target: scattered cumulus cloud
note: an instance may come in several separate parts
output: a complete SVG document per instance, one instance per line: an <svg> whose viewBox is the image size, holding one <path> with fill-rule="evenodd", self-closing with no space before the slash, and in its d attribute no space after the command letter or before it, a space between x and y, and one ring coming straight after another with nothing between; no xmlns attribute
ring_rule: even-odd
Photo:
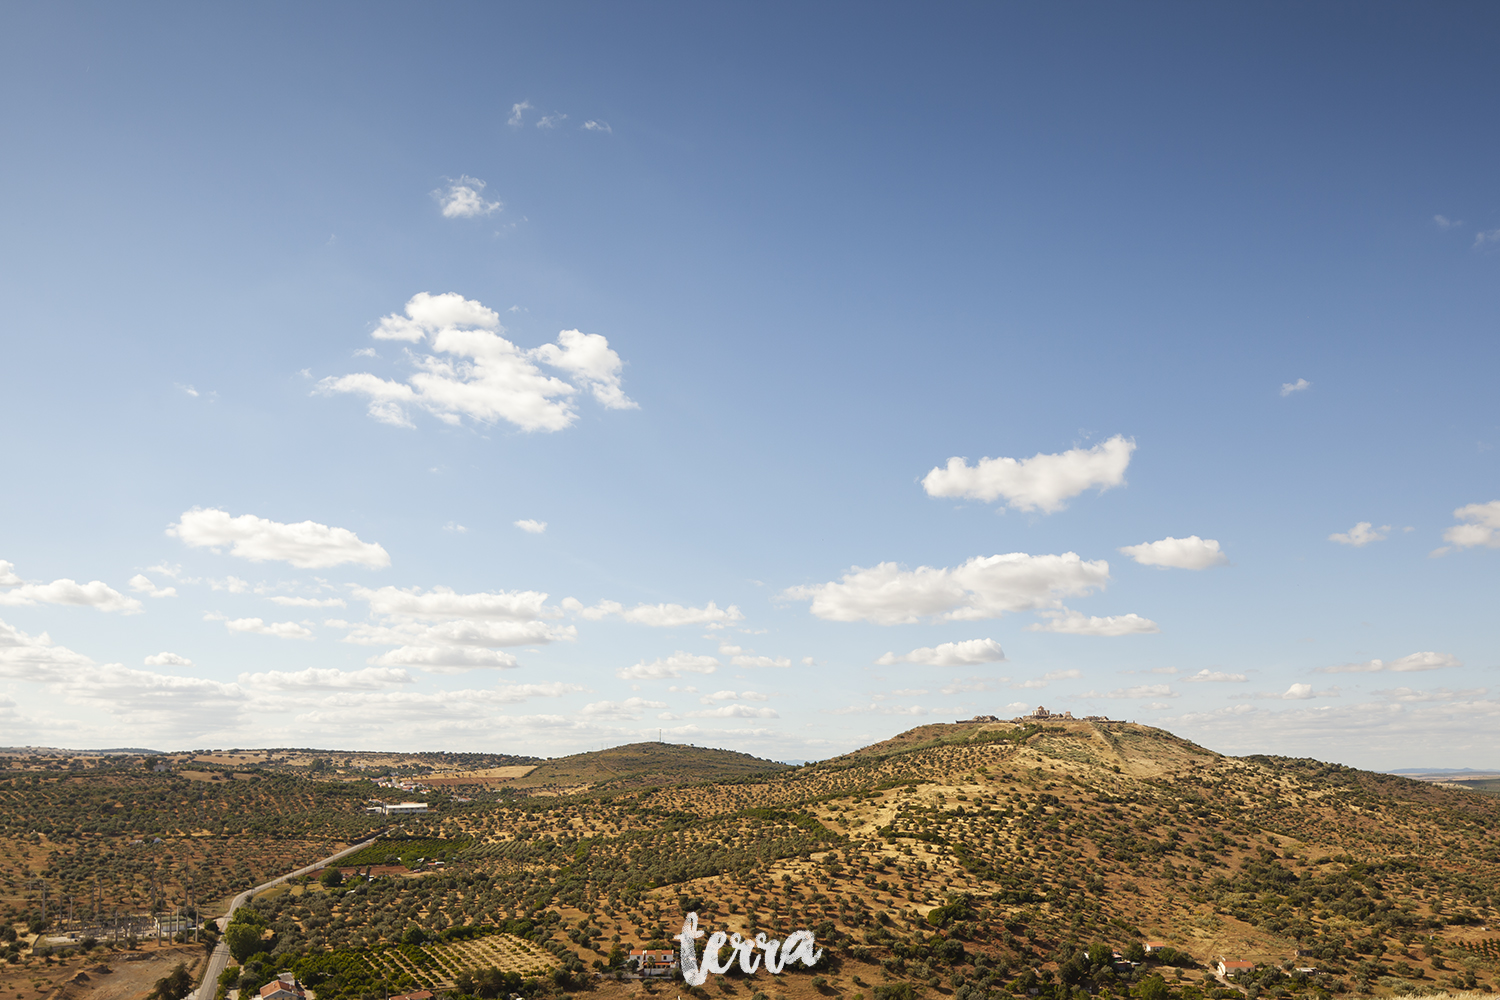
<svg viewBox="0 0 1500 1000"><path fill-rule="evenodd" d="M1362 547L1373 542L1384 540L1388 537L1388 533L1391 529L1391 525L1383 525L1378 528L1372 527L1372 522L1362 521L1356 524L1347 532L1329 534L1328 540L1341 544L1356 547Z"/></svg>
<svg viewBox="0 0 1500 1000"><path fill-rule="evenodd" d="M1205 668L1196 673L1182 678L1185 682L1211 682L1234 683L1244 682L1248 679L1245 674L1216 671Z"/></svg>
<svg viewBox="0 0 1500 1000"><path fill-rule="evenodd" d="M430 344L434 354L407 354L416 371L403 383L366 372L323 378L313 391L325 395L339 393L365 396L370 417L392 426L413 427L407 408L422 408L444 423L457 426L466 418L487 425L502 419L525 431L558 431L571 425L579 416L572 395L585 390L607 409L633 409L639 406L625 395L621 386L622 360L601 335L565 329L556 343L525 351L506 338L497 312L453 292L434 295L424 292L410 298L403 314L386 315L371 335L378 339ZM573 381L542 373L539 363L561 370Z"/></svg>
<svg viewBox="0 0 1500 1000"><path fill-rule="evenodd" d="M520 126L523 122L525 111L531 110L533 106L527 101L524 101L513 104L510 117L507 120L507 124L514 127Z"/></svg>
<svg viewBox="0 0 1500 1000"><path fill-rule="evenodd" d="M1119 689L1101 695L1096 692L1088 692L1082 697L1102 697L1114 699L1174 698L1179 695L1171 689L1170 684L1160 683L1158 684L1142 685Z"/></svg>
<svg viewBox="0 0 1500 1000"><path fill-rule="evenodd" d="M252 618L224 619L220 616L210 615L208 620L224 620L227 629L231 632L265 635L285 639L313 640L314 636L311 630L295 622L276 622L268 623L257 617Z"/></svg>
<svg viewBox="0 0 1500 1000"><path fill-rule="evenodd" d="M288 607L325 608L332 607L347 607L346 600L337 597L325 598L315 598L296 596L276 595L268 598L273 603Z"/></svg>
<svg viewBox="0 0 1500 1000"><path fill-rule="evenodd" d="M1456 509L1453 516L1460 522L1444 531L1443 539L1450 544L1433 551L1431 555L1438 556L1457 549L1479 547L1500 548L1500 500L1471 504Z"/></svg>
<svg viewBox="0 0 1500 1000"><path fill-rule="evenodd" d="M1014 509L1052 513L1063 509L1067 500L1095 487L1101 492L1124 483L1125 473L1136 445L1134 440L1118 435L1089 449L1077 448L1058 454L1038 454L1028 459L984 458L971 467L963 457L950 458L946 467L933 468L921 481L925 491L932 497L957 497L991 502L1003 498Z"/></svg>
<svg viewBox="0 0 1500 1000"><path fill-rule="evenodd" d="M1287 397L1294 393L1305 391L1311 387L1312 383L1304 378L1299 378L1294 382L1283 383L1280 390L1280 396Z"/></svg>
<svg viewBox="0 0 1500 1000"><path fill-rule="evenodd" d="M190 667L194 665L191 660L178 654L164 651L160 653L146 656L143 661L145 666L171 666Z"/></svg>
<svg viewBox="0 0 1500 1000"><path fill-rule="evenodd" d="M630 667L617 670L617 677L627 680L638 679L646 680L655 679L680 678L685 673L711 674L717 670L719 662L715 657L690 654L679 650L671 656L648 662L642 661Z"/></svg>
<svg viewBox="0 0 1500 1000"><path fill-rule="evenodd" d="M151 580L142 574L137 574L128 581L130 587L134 592L146 594L153 598L176 597L177 593L174 587L157 588Z"/></svg>
<svg viewBox="0 0 1500 1000"><path fill-rule="evenodd" d="M884 625L914 623L923 618L950 621L971 621L998 617L1005 613L1060 606L1060 598L1085 595L1107 584L1109 577L1107 561L1083 561L1075 552L1058 555L1007 554L973 558L958 567L905 570L892 561L869 568L854 567L837 582L791 587L782 593L784 599L809 601L814 616L830 621L866 621Z"/></svg>
<svg viewBox="0 0 1500 1000"><path fill-rule="evenodd" d="M179 383L173 383L178 390L191 397L200 397L200 392L190 385Z"/></svg>
<svg viewBox="0 0 1500 1000"><path fill-rule="evenodd" d="M425 592L420 588L403 589L387 586L377 589L356 587L351 590L353 596L368 603L373 614L401 618L430 620L503 621L526 622L546 617L555 617L557 612L546 605L547 593L537 591L511 591L459 593L448 587L438 586Z"/></svg>
<svg viewBox="0 0 1500 1000"><path fill-rule="evenodd" d="M1314 673L1351 673L1398 672L1415 672L1462 666L1462 662L1452 654L1429 651L1410 654L1392 661L1377 659L1356 663L1351 663L1315 668Z"/></svg>
<svg viewBox="0 0 1500 1000"><path fill-rule="evenodd" d="M1168 537L1157 541L1122 547L1118 550L1142 565L1193 570L1201 570L1229 563L1227 555L1220 551L1219 541L1211 539L1203 539L1194 534L1185 538Z"/></svg>
<svg viewBox="0 0 1500 1000"><path fill-rule="evenodd" d="M1441 214L1437 214L1432 217L1433 222L1439 229L1446 230L1460 227L1464 224L1462 220L1453 220Z"/></svg>
<svg viewBox="0 0 1500 1000"><path fill-rule="evenodd" d="M451 521L444 525L443 530L452 532L458 534L463 534L468 532L467 527L454 521Z"/></svg>
<svg viewBox="0 0 1500 1000"><path fill-rule="evenodd" d="M383 690L395 685L410 684L414 682L410 674L404 670L378 667L368 667L355 671L345 671L334 668L309 668L299 671L273 671L240 674L239 683L250 688L284 691L310 689L335 690Z"/></svg>
<svg viewBox="0 0 1500 1000"><path fill-rule="evenodd" d="M788 668L792 665L790 659L785 657L773 657L769 656L740 654L733 657L731 662L735 666L745 668Z"/></svg>
<svg viewBox="0 0 1500 1000"><path fill-rule="evenodd" d="M487 184L482 180L465 175L456 180L449 180L446 186L431 193L438 201L444 218L471 218L489 215L502 210L504 205L499 201L486 201L482 193Z"/></svg>
<svg viewBox="0 0 1500 1000"><path fill-rule="evenodd" d="M120 612L128 615L142 612L143 606L139 600L127 597L100 581L96 580L81 584L71 579L60 579L44 584L26 584L15 574L13 564L0 561L0 585L10 589L0 590L0 606L34 606L40 604L91 607L107 612Z"/></svg>
<svg viewBox="0 0 1500 1000"><path fill-rule="evenodd" d="M230 555L256 562L280 560L302 569L324 568L352 564L382 569L390 565L390 556L380 544L363 542L352 530L317 523L310 520L291 524L278 522L249 514L234 516L223 510L195 508L182 514L179 522L168 527L167 534L178 538L191 547L218 550L227 547Z"/></svg>
<svg viewBox="0 0 1500 1000"><path fill-rule="evenodd" d="M779 713L768 707L754 707L742 704L730 704L712 708L685 713L689 718L779 718Z"/></svg>
<svg viewBox="0 0 1500 1000"><path fill-rule="evenodd" d="M628 719L638 719L646 709L658 710L667 708L667 703L636 697L631 697L621 701L604 700L587 704L580 710L582 715L589 716Z"/></svg>
<svg viewBox="0 0 1500 1000"><path fill-rule="evenodd" d="M547 527L547 522L531 519L521 519L513 522L514 526L525 532L533 534L540 534L545 532Z"/></svg>
<svg viewBox="0 0 1500 1000"><path fill-rule="evenodd" d="M612 128L608 123L600 120L589 120L584 122L581 128L585 130L607 133L612 133Z"/></svg>
<svg viewBox="0 0 1500 1000"><path fill-rule="evenodd" d="M1127 635L1160 633L1160 628L1155 622L1133 613L1120 616L1088 616L1074 610L1064 608L1059 610L1037 612L1046 620L1027 625L1025 630L1064 634L1113 637Z"/></svg>
<svg viewBox="0 0 1500 1000"><path fill-rule="evenodd" d="M1473 249L1481 249L1487 244L1492 244L1500 241L1500 228L1487 231L1481 231L1476 233L1473 245Z"/></svg>
<svg viewBox="0 0 1500 1000"><path fill-rule="evenodd" d="M927 666L962 666L1006 661L1005 653L998 642L989 638L942 643L934 647L922 647L900 655L889 651L874 661L880 665L893 665L899 663L908 663Z"/></svg>
<svg viewBox="0 0 1500 1000"><path fill-rule="evenodd" d="M541 116L536 123L536 127L540 129L554 129L563 121L569 118L568 114L563 113L553 113L555 114Z"/></svg>
<svg viewBox="0 0 1500 1000"><path fill-rule="evenodd" d="M677 627L706 624L711 627L743 620L744 614L733 604L721 610L713 600L701 608L668 603L653 605L641 604L628 609L618 602L604 600L593 606L586 606L574 598L565 598L561 603L562 607L584 619L594 621L616 616L627 622L655 627Z"/></svg>

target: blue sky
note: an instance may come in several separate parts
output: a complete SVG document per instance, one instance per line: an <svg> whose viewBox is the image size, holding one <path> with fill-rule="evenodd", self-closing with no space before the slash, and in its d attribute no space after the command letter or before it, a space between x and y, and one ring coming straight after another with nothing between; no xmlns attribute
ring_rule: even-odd
<svg viewBox="0 0 1500 1000"><path fill-rule="evenodd" d="M1316 756L1370 767L1500 765L1496 309L1500 246L1493 109L1500 16L1488 5L612 5L321 6L10 6L0 17L0 275L5 479L0 511L0 717L6 743L78 746L442 748L557 754L655 736L794 760L832 755L921 723L1046 706L1158 724L1219 750Z"/></svg>

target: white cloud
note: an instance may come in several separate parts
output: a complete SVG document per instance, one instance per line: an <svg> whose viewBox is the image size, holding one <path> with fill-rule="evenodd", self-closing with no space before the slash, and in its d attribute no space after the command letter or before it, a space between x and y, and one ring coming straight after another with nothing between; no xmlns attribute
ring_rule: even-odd
<svg viewBox="0 0 1500 1000"><path fill-rule="evenodd" d="M342 641L362 645L387 645L397 647L368 661L378 666L415 667L433 673L452 673L479 668L511 668L520 665L514 655L498 651L502 648L576 640L576 627L552 625L541 619L557 617L557 608L545 605L547 594L535 591L459 593L445 587L400 589L386 586L377 590L355 587L352 592L356 598L367 601L373 614L384 617L384 623L355 625L331 619L326 625L349 629Z"/></svg>
<svg viewBox="0 0 1500 1000"><path fill-rule="evenodd" d="M463 525L453 521L451 521L444 525L444 530L453 532L459 534L467 533L468 529Z"/></svg>
<svg viewBox="0 0 1500 1000"><path fill-rule="evenodd" d="M700 702L707 704L714 704L718 702L742 700L749 701L767 701L769 696L753 691L736 692L732 690L722 690L711 694L700 697Z"/></svg>
<svg viewBox="0 0 1500 1000"><path fill-rule="evenodd" d="M637 697L631 697L621 701L606 700L587 704L580 710L580 714L590 716L629 719L636 719L647 709L660 710L668 707L666 703Z"/></svg>
<svg viewBox="0 0 1500 1000"><path fill-rule="evenodd" d="M1445 230L1462 226L1463 224L1462 220L1452 220L1438 213L1432 217L1435 224L1441 229Z"/></svg>
<svg viewBox="0 0 1500 1000"><path fill-rule="evenodd" d="M1205 668L1196 673L1182 678L1187 682L1245 682L1248 678L1244 674L1215 671Z"/></svg>
<svg viewBox="0 0 1500 1000"><path fill-rule="evenodd" d="M482 193L487 184L482 180L465 175L456 180L449 180L447 186L431 193L439 202L443 218L472 218L492 214L503 209L501 201L486 201Z"/></svg>
<svg viewBox="0 0 1500 1000"><path fill-rule="evenodd" d="M1129 556L1139 564L1151 566L1201 570L1228 563L1228 556L1221 552L1218 541L1192 535L1184 538L1168 537L1157 541L1122 547L1118 550Z"/></svg>
<svg viewBox="0 0 1500 1000"><path fill-rule="evenodd" d="M309 521L287 524L248 514L233 517L224 510L195 508L182 514L179 522L168 527L167 534L178 538L191 547L218 549L228 545L230 554L254 562L281 560L303 569L332 567L351 563L373 568L390 566L390 557L382 545L361 541L353 531Z"/></svg>
<svg viewBox="0 0 1500 1000"><path fill-rule="evenodd" d="M1348 532L1329 534L1328 540L1341 544L1357 547L1362 547L1373 542L1384 540L1388 537L1387 533L1391 530L1391 525L1383 525L1378 528L1372 528L1372 522L1362 521L1353 526Z"/></svg>
<svg viewBox="0 0 1500 1000"><path fill-rule="evenodd" d="M521 519L513 522L514 526L527 533L538 534L544 533L547 527L547 522L530 519Z"/></svg>
<svg viewBox="0 0 1500 1000"><path fill-rule="evenodd" d="M313 598L278 595L269 597L270 601L281 606L296 607L324 608L329 607L347 607L346 602L341 598Z"/></svg>
<svg viewBox="0 0 1500 1000"><path fill-rule="evenodd" d="M523 113L533 107L528 101L524 101L513 104L511 114L506 123L511 126L520 126L523 121Z"/></svg>
<svg viewBox="0 0 1500 1000"><path fill-rule="evenodd" d="M585 130L596 131L607 133L612 133L612 129L608 123L598 120L588 120L580 127Z"/></svg>
<svg viewBox="0 0 1500 1000"><path fill-rule="evenodd" d="M225 620L226 629L233 632L266 635L280 638L310 640L314 638L313 633L305 627L294 622L266 623L263 619L256 617ZM210 620L218 620L215 616L210 616Z"/></svg>
<svg viewBox="0 0 1500 1000"><path fill-rule="evenodd" d="M219 591L224 591L234 594L246 592L250 586L248 582L239 578L230 575L224 581L209 579L208 582L212 590Z"/></svg>
<svg viewBox="0 0 1500 1000"><path fill-rule="evenodd" d="M1286 397L1294 393L1304 391L1310 388L1312 383L1304 378L1299 378L1295 382L1283 383L1280 390L1280 396Z"/></svg>
<svg viewBox="0 0 1500 1000"><path fill-rule="evenodd" d="M1442 537L1450 544L1433 551L1432 555L1441 555L1455 548L1489 547L1500 548L1500 500L1471 504L1455 509L1454 515L1461 523L1448 528Z"/></svg>
<svg viewBox="0 0 1500 1000"><path fill-rule="evenodd" d="M458 673L474 669L508 669L518 667L520 663L513 654L492 648L467 646L412 645L396 648L367 661L376 666L413 667L435 674Z"/></svg>
<svg viewBox="0 0 1500 1000"><path fill-rule="evenodd" d="M1171 688L1169 684L1161 684L1143 685L1120 689L1101 695L1096 692L1088 692L1082 697L1102 697L1114 699L1135 699L1148 698L1179 697Z"/></svg>
<svg viewBox="0 0 1500 1000"><path fill-rule="evenodd" d="M1475 238L1473 245L1473 249L1480 249L1487 243L1492 243L1500 241L1500 229L1477 232Z"/></svg>
<svg viewBox="0 0 1500 1000"><path fill-rule="evenodd" d="M1004 682L1007 678L985 678L973 676L960 680L954 680L939 690L941 694L950 695L998 690L998 684Z"/></svg>
<svg viewBox="0 0 1500 1000"><path fill-rule="evenodd" d="M1063 509L1067 500L1095 486L1102 491L1122 484L1135 444L1134 440L1118 435L1089 449L1075 448L1059 454L1038 454L1028 459L984 458L971 468L962 457L951 457L946 468L933 468L921 482L928 495L936 497L957 497L990 501L1004 497L1010 507L1026 511L1039 510L1050 513Z"/></svg>
<svg viewBox="0 0 1500 1000"><path fill-rule="evenodd" d="M316 689L345 691L350 690L382 690L394 685L413 683L413 678L404 670L379 667L369 667L356 671L344 671L334 668L309 668L294 672L274 671L240 674L239 683L254 691Z"/></svg>
<svg viewBox="0 0 1500 1000"><path fill-rule="evenodd" d="M788 588L781 596L794 600L811 600L810 612L821 619L837 621L867 621L884 625L912 623L924 617L950 621L968 621L998 617L1005 613L1060 606L1061 597L1085 595L1109 582L1108 562L1083 560L1074 552L1062 554L1033 556L1022 552L973 558L956 568L922 567L909 571L890 561L871 568L854 567L837 582Z"/></svg>
<svg viewBox="0 0 1500 1000"><path fill-rule="evenodd" d="M1306 683L1293 683L1281 697L1286 700L1301 700L1308 699L1313 697L1313 690L1311 685Z"/></svg>
<svg viewBox="0 0 1500 1000"><path fill-rule="evenodd" d="M1378 659L1357 663L1351 663L1315 668L1314 673L1362 673L1390 671L1395 672L1415 672L1462 666L1462 661L1451 654L1428 651L1411 654L1389 662Z"/></svg>
<svg viewBox="0 0 1500 1000"><path fill-rule="evenodd" d="M768 707L757 708L741 704L730 704L714 708L695 711L686 713L686 717L697 718L779 718L779 713Z"/></svg>
<svg viewBox="0 0 1500 1000"><path fill-rule="evenodd" d="M1038 611L1047 621L1026 625L1026 630L1031 631L1078 635L1103 636L1116 636L1159 633L1161 629L1155 622L1133 613L1120 616L1087 616L1070 608L1057 611Z"/></svg>
<svg viewBox="0 0 1500 1000"><path fill-rule="evenodd" d="M900 655L888 651L874 662L880 665L892 665L898 663L909 663L928 666L960 666L1005 661L1006 657L1000 644L993 639L985 638L942 643L934 647L922 647Z"/></svg>
<svg viewBox="0 0 1500 1000"><path fill-rule="evenodd" d="M695 655L679 651L666 658L659 658L650 662L642 661L630 667L617 670L617 676L622 679L656 679L679 678L685 673L711 674L717 670L718 660L711 656Z"/></svg>
<svg viewBox="0 0 1500 1000"><path fill-rule="evenodd" d="M0 585L12 588L0 592L0 606L33 606L39 604L53 604L96 608L102 611L117 611L126 614L140 613L143 609L140 601L125 596L98 580L82 584L70 579L59 579L46 584L25 584L15 575L13 566L7 562L0 562Z"/></svg>
<svg viewBox="0 0 1500 1000"><path fill-rule="evenodd" d="M466 418L488 425L502 419L526 431L558 431L571 425L579 416L571 396L580 389L588 390L607 408L636 408L619 386L623 363L603 336L565 329L556 343L525 351L504 337L497 312L455 293L432 295L423 291L407 302L404 315L386 315L373 333L376 338L419 343L429 339L436 354L408 356L418 370L404 382L388 380L366 372L321 379L314 391L321 394L351 393L367 397L370 417L395 426L413 427L405 408L416 405L452 426ZM568 373L577 385L540 372L538 361Z"/></svg>
<svg viewBox="0 0 1500 1000"><path fill-rule="evenodd" d="M343 641L360 645L447 646L468 646L492 648L547 644L556 641L570 641L576 638L576 630L571 626L556 626L540 621L483 621L453 620L430 625L423 625L411 622L392 625L353 625Z"/></svg>
<svg viewBox="0 0 1500 1000"><path fill-rule="evenodd" d="M166 651L148 656L143 661L145 666L175 666L190 667L194 665L191 660L178 654Z"/></svg>
<svg viewBox="0 0 1500 1000"><path fill-rule="evenodd" d="M357 357L379 358L380 356L376 349L372 347L366 347L354 350L352 356Z"/></svg>
<svg viewBox="0 0 1500 1000"><path fill-rule="evenodd" d="M544 592L529 591L458 593L450 588L438 586L423 594L420 588L400 589L390 585L374 590L355 586L352 592L356 598L368 602L372 613L389 617L434 620L444 619L526 621L547 617L556 617L557 611L544 604L548 595Z"/></svg>
<svg viewBox="0 0 1500 1000"><path fill-rule="evenodd" d="M611 409L637 409L638 404L626 397L621 387L621 374L623 363L618 354L608 347L607 338L597 334L585 334L577 330L563 330L558 334L558 344L544 344L535 350L535 356L544 363L570 373L579 385L590 390L598 402Z"/></svg>
<svg viewBox="0 0 1500 1000"><path fill-rule="evenodd" d="M743 619L745 615L733 604L721 610L712 600L703 608L674 604L640 605L627 609L618 602L604 600L593 606L585 606L574 598L566 598L561 606L587 620L596 621L615 615L628 622L655 627L677 627L702 624L725 624Z"/></svg>
<svg viewBox="0 0 1500 1000"><path fill-rule="evenodd" d="M536 123L536 128L551 129L556 128L559 123L567 119L569 116L563 113L553 113L555 114L542 116Z"/></svg>
<svg viewBox="0 0 1500 1000"><path fill-rule="evenodd" d="M751 655L739 654L732 658L733 665L744 668L788 668L792 665L790 659L785 657L774 657L759 655Z"/></svg>
<svg viewBox="0 0 1500 1000"><path fill-rule="evenodd" d="M170 586L158 589L148 578L141 574L137 574L127 582L133 591L146 594L154 598L171 597L177 596L176 589Z"/></svg>
<svg viewBox="0 0 1500 1000"><path fill-rule="evenodd" d="M1074 669L1067 669L1058 671L1048 672L1040 678L1032 679L1012 685L1018 689L1038 689L1046 686L1054 680L1069 679L1075 679L1081 676L1081 671Z"/></svg>

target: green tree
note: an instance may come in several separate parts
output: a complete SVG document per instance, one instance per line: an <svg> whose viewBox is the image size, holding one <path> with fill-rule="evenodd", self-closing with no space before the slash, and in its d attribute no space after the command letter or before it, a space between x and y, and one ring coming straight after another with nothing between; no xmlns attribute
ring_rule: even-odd
<svg viewBox="0 0 1500 1000"><path fill-rule="evenodd" d="M191 976L187 971L183 963L179 963L168 975L157 980L153 992L149 995L155 1000L181 1000L193 987L193 981Z"/></svg>
<svg viewBox="0 0 1500 1000"><path fill-rule="evenodd" d="M1157 974L1153 974L1143 979L1138 988L1138 995L1141 1000L1167 1000L1169 992L1165 979Z"/></svg>
<svg viewBox="0 0 1500 1000"><path fill-rule="evenodd" d="M252 955L261 949L261 941L262 929L258 926L246 923L236 923L229 926L225 933L225 940L234 959L242 964Z"/></svg>

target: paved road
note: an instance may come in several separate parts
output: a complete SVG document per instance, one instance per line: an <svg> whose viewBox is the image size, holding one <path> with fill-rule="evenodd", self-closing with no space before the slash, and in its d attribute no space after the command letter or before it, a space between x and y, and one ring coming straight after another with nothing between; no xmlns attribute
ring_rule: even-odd
<svg viewBox="0 0 1500 1000"><path fill-rule="evenodd" d="M221 927L226 927L236 910L254 895L287 880L321 869L339 859L373 844L380 834L378 833L367 840L349 847L325 859L287 874L245 891L234 897L225 916L220 921ZM230 958L227 943L221 939L211 955L199 989L188 995L187 1000L199 1000L200 993L205 1000L211 1000L216 990L218 978L227 966Z"/></svg>

